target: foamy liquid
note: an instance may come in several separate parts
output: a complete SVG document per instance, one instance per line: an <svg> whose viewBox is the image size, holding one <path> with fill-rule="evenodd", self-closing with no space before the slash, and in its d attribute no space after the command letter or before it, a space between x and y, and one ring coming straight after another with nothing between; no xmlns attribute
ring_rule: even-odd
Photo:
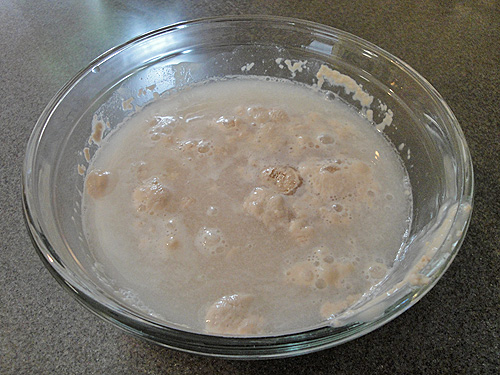
<svg viewBox="0 0 500 375"><path fill-rule="evenodd" d="M411 210L411 194L406 173L392 145L364 118L340 101L329 99L319 90L288 82L240 78L202 84L167 96L146 107L105 138L90 164L83 204L86 235L96 258L125 299L133 295L149 313L169 323L186 327L191 330L216 334L276 334L312 327L346 309L386 275L406 236Z"/></svg>

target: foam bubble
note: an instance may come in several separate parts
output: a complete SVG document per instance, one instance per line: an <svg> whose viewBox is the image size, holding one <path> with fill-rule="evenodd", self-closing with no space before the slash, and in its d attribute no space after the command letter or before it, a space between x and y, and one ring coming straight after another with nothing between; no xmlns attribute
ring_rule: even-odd
<svg viewBox="0 0 500 375"><path fill-rule="evenodd" d="M326 280L324 280L320 278L321 279L316 280L315 285L316 288L319 289L324 289L327 285L325 281Z"/></svg>
<svg viewBox="0 0 500 375"><path fill-rule="evenodd" d="M218 211L217 207L211 206L207 209L206 215L207 214L209 216L216 216L218 212Z"/></svg>

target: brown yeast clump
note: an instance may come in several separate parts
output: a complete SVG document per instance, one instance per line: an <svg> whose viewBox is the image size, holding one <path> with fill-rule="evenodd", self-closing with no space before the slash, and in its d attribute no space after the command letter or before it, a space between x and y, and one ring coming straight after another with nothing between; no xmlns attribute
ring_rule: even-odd
<svg viewBox="0 0 500 375"><path fill-rule="evenodd" d="M265 182L274 187L281 193L286 195L290 195L294 194L297 189L302 183L302 179L298 172L295 168L288 166L279 166L275 167L271 167L264 170L261 175Z"/></svg>
<svg viewBox="0 0 500 375"><path fill-rule="evenodd" d="M94 199L99 199L110 193L113 189L116 184L116 180L114 179L112 175L109 171L105 171L97 169L90 172L87 176L85 185L87 193Z"/></svg>

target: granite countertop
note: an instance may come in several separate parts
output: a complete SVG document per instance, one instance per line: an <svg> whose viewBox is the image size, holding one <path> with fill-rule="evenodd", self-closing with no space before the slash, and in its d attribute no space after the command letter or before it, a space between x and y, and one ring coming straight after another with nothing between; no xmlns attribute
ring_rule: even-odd
<svg viewBox="0 0 500 375"><path fill-rule="evenodd" d="M341 1L246 1L216 0L184 1L94 0L38 1L13 0L0 2L0 109L1 141L0 204L2 216L0 223L0 374L228 374L383 374L406 373L439 374L495 374L500 372L500 75L500 3L494 0L406 1L375 0ZM230 361L199 356L162 348L127 335L87 311L59 286L42 264L31 243L23 222L21 205L20 176L26 142L38 117L49 100L63 84L99 54L141 33L182 20L225 14L268 14L299 17L343 29L378 45L407 62L431 82L447 101L461 124L472 153L475 170L475 207L468 235L455 261L434 289L406 313L376 331L342 346L296 358L260 361Z"/></svg>

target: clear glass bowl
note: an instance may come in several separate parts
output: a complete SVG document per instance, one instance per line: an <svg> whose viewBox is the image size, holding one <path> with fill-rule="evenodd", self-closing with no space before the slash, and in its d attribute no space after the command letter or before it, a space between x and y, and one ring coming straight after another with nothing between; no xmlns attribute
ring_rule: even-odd
<svg viewBox="0 0 500 375"><path fill-rule="evenodd" d="M457 120L438 92L421 76L401 60L372 44L340 30L297 19L260 16L213 18L181 23L145 34L105 53L80 72L55 95L41 115L28 142L23 171L23 202L26 221L35 246L48 269L68 291L93 312L128 332L161 345L186 351L230 358L268 358L298 355L334 346L368 333L399 315L418 301L440 278L453 260L464 238L471 214L473 187L473 174L470 154ZM316 327L304 327L304 331L275 336L253 337L225 337L194 332L156 320L143 311L115 298L113 288L95 265L82 230L81 205L84 178L80 173L88 164L82 151L89 143L93 116L97 112L108 120L111 129L132 113L121 105L128 98L133 98L135 105L142 106L155 99L156 95L210 78L244 74L285 78L311 84L317 82L315 74L322 63L352 78L375 98L372 107L374 124L380 123L390 107L393 114L393 124L383 129L385 135L396 147L408 171L413 193L413 214L411 231L404 250L399 255L389 276L334 325L326 323ZM343 85L327 84L322 87L361 111L361 105ZM276 61L293 61L307 61L303 70L294 73ZM90 144L90 157L97 147Z"/></svg>

